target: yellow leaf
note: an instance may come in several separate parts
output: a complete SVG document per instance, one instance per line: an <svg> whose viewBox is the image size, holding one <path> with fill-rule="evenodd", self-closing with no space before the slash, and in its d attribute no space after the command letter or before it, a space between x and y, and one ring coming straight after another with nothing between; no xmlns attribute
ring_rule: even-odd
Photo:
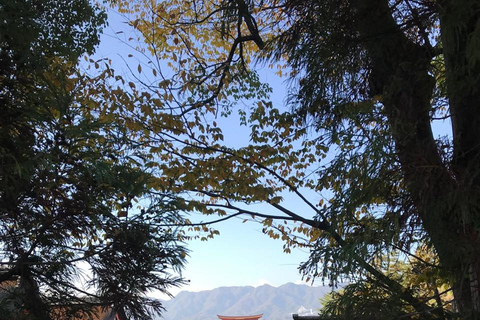
<svg viewBox="0 0 480 320"><path fill-rule="evenodd" d="M131 25L135 28L137 28L139 23L139 19L137 19L133 21L132 20Z"/></svg>

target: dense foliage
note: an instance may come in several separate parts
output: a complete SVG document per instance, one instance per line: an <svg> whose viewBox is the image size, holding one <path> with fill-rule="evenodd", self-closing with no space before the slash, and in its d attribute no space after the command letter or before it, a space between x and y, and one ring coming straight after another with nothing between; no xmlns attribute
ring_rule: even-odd
<svg viewBox="0 0 480 320"><path fill-rule="evenodd" d="M72 286L77 260L90 263L95 299L140 318L149 316L144 306L161 307L153 301L139 298L149 288L164 289L180 280L169 277L169 269L182 266L186 250L177 247L175 225L188 225L205 239L217 233L204 222L182 221L177 212L197 212L220 215L216 222L240 215L261 222L267 235L284 240L286 253L296 246L310 248L310 258L299 267L307 279L322 278L334 284L345 277L353 283L330 299L324 312L343 318L480 318L480 272L478 191L480 119L476 107L479 102L480 5L477 0L168 0L113 1L113 6L128 18L133 33L125 38L140 51L129 82L115 74L108 61L91 61L98 74L90 76L75 71L78 57L98 43L97 31L103 20L84 0L72 5L50 1L15 1L1 5L2 106L5 110L1 128L1 238L5 271L0 276L3 282L21 274L21 288L31 299L20 301L33 316L46 317L47 307L68 297L78 300L78 287ZM259 76L262 62L290 79L288 107L274 105L270 97L271 89ZM250 142L238 148L224 141L224 120L236 119L250 135ZM431 127L440 121L451 130L443 137L434 137ZM10 37L16 29L23 30L24 38Z"/></svg>
<svg viewBox="0 0 480 320"><path fill-rule="evenodd" d="M160 194L151 194L148 185L151 176L136 158L140 156L126 138L130 132L117 121L103 118L105 108L112 103L106 86L114 81L113 70L107 70L94 76L81 72L78 67L79 58L93 51L106 18L105 13L86 0L66 1L35 1L14 0L0 2L0 262L0 319L66 319L89 311L94 306L109 308L132 319L150 319L151 314L161 311L161 303L145 295L149 292L158 289L166 294L169 287L182 284L183 280L174 274L184 266L186 251L180 243L175 228L164 226L178 224L181 218ZM116 97L126 103L135 103L126 92L120 90Z"/></svg>
<svg viewBox="0 0 480 320"><path fill-rule="evenodd" d="M269 236L284 239L286 252L293 246L308 246L311 250L310 260L300 266L306 276L327 278L334 283L344 275L358 283L345 293L357 292L364 299L371 293L400 303L385 309L363 303L380 317L384 309L391 316L419 318L478 317L480 310L478 278L480 273L479 252L478 176L479 118L476 108L479 102L479 2L474 0L341 0L268 0L189 0L185 1L118 1L118 10L131 18L131 25L145 42L145 53L151 60L138 68L137 86L155 100L144 105L144 116L137 130L149 133L143 140L150 147L158 191L168 189L181 195L177 203L183 210L230 216L246 214L262 221ZM431 267L436 269L423 279L430 290L415 290L420 284L411 287L385 269L385 257L395 253L400 260L413 259L416 263L427 264L414 253L420 248L437 257ZM264 61L291 79L289 99L291 110L271 105L269 86L260 82L256 69L258 61ZM239 104L239 122L250 128L250 144L242 148L234 148L223 140L220 115L230 115ZM431 126L442 119L452 132L443 137L434 137ZM348 315L364 318L373 314L353 314L357 308L351 308ZM145 65L151 66L152 74L145 74ZM263 202L267 207L250 206ZM447 296L453 290L454 300Z"/></svg>

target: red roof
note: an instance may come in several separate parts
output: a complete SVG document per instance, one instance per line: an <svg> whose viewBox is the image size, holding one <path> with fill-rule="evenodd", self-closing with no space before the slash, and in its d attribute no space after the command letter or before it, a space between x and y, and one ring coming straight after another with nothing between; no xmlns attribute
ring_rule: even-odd
<svg viewBox="0 0 480 320"><path fill-rule="evenodd" d="M257 315L238 316L229 316L217 315L219 319L224 320L257 320L263 316L263 314L259 314Z"/></svg>

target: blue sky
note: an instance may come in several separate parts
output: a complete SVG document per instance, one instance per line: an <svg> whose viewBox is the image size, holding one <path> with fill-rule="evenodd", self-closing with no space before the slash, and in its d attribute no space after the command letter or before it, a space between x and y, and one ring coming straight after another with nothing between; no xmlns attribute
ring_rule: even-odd
<svg viewBox="0 0 480 320"><path fill-rule="evenodd" d="M249 222L243 223L244 218L240 217L215 225L221 235L206 242L196 240L186 243L191 252L183 276L190 281L189 285L170 291L174 295L181 290L196 291L207 290L222 286L258 286L266 283L275 286L279 286L289 282L302 283L302 278L298 271L298 265L308 258L308 252L300 249L294 249L291 254L284 254L282 241L271 239L262 233L262 227L259 223ZM128 60L128 53L137 54L116 38L129 38L128 27L117 14L111 13L109 21L110 25L106 29L96 56L100 58L106 57L111 58L117 71L124 69L124 74L128 74L124 59ZM228 128L224 133L226 142L237 145L248 143L248 132L239 127L237 118L217 119L221 127ZM272 86L274 91L272 95L275 99L274 103L282 104L285 97L285 87L281 80L271 72L264 72L262 76L264 81L268 81ZM451 135L448 122L439 121L435 126L435 136L447 134ZM295 201L286 196L286 206L295 209L299 212L304 213L304 209ZM206 221L206 217L198 217L197 221ZM322 285L321 281L317 281L316 285ZM124 30L123 34L115 33Z"/></svg>
<svg viewBox="0 0 480 320"><path fill-rule="evenodd" d="M244 223L244 218L239 217L220 223L215 226L220 232L219 236L206 242L194 240L187 243L190 253L187 265L182 275L190 281L189 285L179 288L172 289L170 293L175 294L182 290L193 291L208 290L223 286L256 286L267 284L278 286L290 282L305 283L298 271L298 265L308 258L308 251L294 248L290 254L283 253L283 242L279 240L274 240L262 233L262 225L251 221ZM109 25L104 31L100 45L96 52L94 59L105 58L112 59L113 67L117 72L128 76L128 70L125 64L125 60L134 59L138 54L117 38L126 39L131 36L128 32L129 28L122 18L115 12L109 12ZM220 119L216 121L228 126L229 130L224 132L227 143L244 144L248 143L248 133L240 128L237 119ZM277 103L283 103L285 88L280 80L271 72L267 72L262 75L264 81L268 81L272 84L274 91L272 96L276 97ZM134 54L134 58L127 58L130 53ZM198 217L198 220L208 220L204 217ZM294 202L289 206L297 206ZM116 33L123 30L125 33Z"/></svg>
<svg viewBox="0 0 480 320"><path fill-rule="evenodd" d="M191 281L189 286L184 289L191 291L210 289L221 286L241 286L246 285L257 286L267 283L271 285L278 286L288 282L297 282L302 281L297 269L299 263L307 258L308 253L300 250L295 250L290 254L283 253L282 242L278 240L274 240L269 238L261 232L261 225L253 222L243 223L243 219L234 218L230 221L222 223L217 226L220 231L221 235L207 242L193 241L189 243L189 247L192 251L190 255L189 262L183 275Z"/></svg>

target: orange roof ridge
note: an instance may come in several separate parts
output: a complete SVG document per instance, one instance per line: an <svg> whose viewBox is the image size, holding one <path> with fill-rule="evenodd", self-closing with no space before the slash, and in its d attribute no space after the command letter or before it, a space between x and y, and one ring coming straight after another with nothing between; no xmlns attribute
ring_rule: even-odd
<svg viewBox="0 0 480 320"><path fill-rule="evenodd" d="M263 316L263 314L258 314L256 315L238 316L229 316L217 315L218 318L222 320L257 320Z"/></svg>

